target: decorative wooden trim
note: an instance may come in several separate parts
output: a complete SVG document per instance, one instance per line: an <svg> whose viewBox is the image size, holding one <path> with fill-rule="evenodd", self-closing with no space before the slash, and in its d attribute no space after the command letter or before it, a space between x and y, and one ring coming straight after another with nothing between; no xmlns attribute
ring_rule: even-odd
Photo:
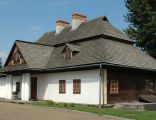
<svg viewBox="0 0 156 120"><path fill-rule="evenodd" d="M107 78L108 80L107 75L107 69L104 69L103 73L104 71L103 76L104 74L103 79L104 77L103 86L103 104L107 104Z"/></svg>
<svg viewBox="0 0 156 120"><path fill-rule="evenodd" d="M68 46L66 46L63 52L64 54L64 59L71 59L72 57L72 52Z"/></svg>
<svg viewBox="0 0 156 120"><path fill-rule="evenodd" d="M18 47L16 45L12 53L11 54L10 59L9 57L9 61L7 65L10 66L21 64L26 64L26 63Z"/></svg>

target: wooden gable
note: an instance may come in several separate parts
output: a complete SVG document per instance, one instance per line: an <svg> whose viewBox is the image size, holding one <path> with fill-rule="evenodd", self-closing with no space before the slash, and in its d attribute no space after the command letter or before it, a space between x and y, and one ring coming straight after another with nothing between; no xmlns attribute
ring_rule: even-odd
<svg viewBox="0 0 156 120"><path fill-rule="evenodd" d="M79 46L78 45L70 44L67 43L62 51L63 54L64 52L64 59L70 59L78 53L79 53Z"/></svg>
<svg viewBox="0 0 156 120"><path fill-rule="evenodd" d="M63 51L64 55L64 59L71 59L72 57L72 51L67 45Z"/></svg>
<svg viewBox="0 0 156 120"><path fill-rule="evenodd" d="M8 60L6 61L8 61L6 65L6 66L10 66L22 64L26 64L26 63L18 47L15 45L9 56Z"/></svg>

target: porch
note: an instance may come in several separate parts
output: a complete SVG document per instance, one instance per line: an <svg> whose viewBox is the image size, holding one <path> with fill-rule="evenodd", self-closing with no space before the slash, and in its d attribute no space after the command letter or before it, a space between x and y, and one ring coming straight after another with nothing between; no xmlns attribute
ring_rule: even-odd
<svg viewBox="0 0 156 120"><path fill-rule="evenodd" d="M7 75L6 80L6 96L5 98L9 100L16 100L29 101L30 99L32 100L37 99L37 79L36 77L32 77L30 73L25 73L21 75Z"/></svg>
<svg viewBox="0 0 156 120"><path fill-rule="evenodd" d="M140 95L144 95L142 96L149 95L147 96L152 95L156 97L156 78L155 74L150 74L147 72L134 71L124 70L114 70L110 69L112 70L108 70L107 89L108 87L107 92L108 92L107 94L108 104L121 103L126 103L140 101Z"/></svg>

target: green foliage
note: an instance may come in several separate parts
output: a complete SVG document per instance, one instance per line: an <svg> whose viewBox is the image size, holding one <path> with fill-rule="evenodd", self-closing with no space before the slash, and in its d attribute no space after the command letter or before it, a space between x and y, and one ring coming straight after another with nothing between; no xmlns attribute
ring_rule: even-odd
<svg viewBox="0 0 156 120"><path fill-rule="evenodd" d="M75 105L76 104L72 103L68 105L71 107L75 107Z"/></svg>
<svg viewBox="0 0 156 120"><path fill-rule="evenodd" d="M2 67L2 59L0 57L0 70Z"/></svg>
<svg viewBox="0 0 156 120"><path fill-rule="evenodd" d="M50 101L46 101L48 105L54 105L55 103L54 102L49 100Z"/></svg>
<svg viewBox="0 0 156 120"><path fill-rule="evenodd" d="M127 15L125 17L126 22L130 23L129 24L128 28L125 31L131 38L137 40L137 44L136 45L141 48L152 56L156 58L156 0L125 0L126 8L127 6L128 11Z"/></svg>
<svg viewBox="0 0 156 120"><path fill-rule="evenodd" d="M68 104L66 103L62 104L65 106L63 107L68 107Z"/></svg>
<svg viewBox="0 0 156 120"><path fill-rule="evenodd" d="M58 107L62 105L58 103L56 103L54 107Z"/></svg>

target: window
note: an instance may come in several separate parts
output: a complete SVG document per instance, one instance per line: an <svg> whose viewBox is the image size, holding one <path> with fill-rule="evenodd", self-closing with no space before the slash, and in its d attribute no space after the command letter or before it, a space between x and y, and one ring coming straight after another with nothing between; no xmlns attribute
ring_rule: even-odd
<svg viewBox="0 0 156 120"><path fill-rule="evenodd" d="M118 80L111 80L110 83L110 93L113 94L118 94L119 91L118 86L119 88L118 84Z"/></svg>
<svg viewBox="0 0 156 120"><path fill-rule="evenodd" d="M13 64L20 64L20 61L21 57L19 52L17 52L13 57Z"/></svg>
<svg viewBox="0 0 156 120"><path fill-rule="evenodd" d="M76 54L80 52L80 50L79 45L66 43L65 47L63 48L62 53L64 53L64 57L65 61L66 59L70 59L76 55Z"/></svg>
<svg viewBox="0 0 156 120"><path fill-rule="evenodd" d="M72 52L67 46L64 53L64 59L71 59L72 57Z"/></svg>
<svg viewBox="0 0 156 120"><path fill-rule="evenodd" d="M65 93L66 91L66 81L64 80L59 80L59 93Z"/></svg>
<svg viewBox="0 0 156 120"><path fill-rule="evenodd" d="M80 94L81 92L81 80L73 80L73 94Z"/></svg>

